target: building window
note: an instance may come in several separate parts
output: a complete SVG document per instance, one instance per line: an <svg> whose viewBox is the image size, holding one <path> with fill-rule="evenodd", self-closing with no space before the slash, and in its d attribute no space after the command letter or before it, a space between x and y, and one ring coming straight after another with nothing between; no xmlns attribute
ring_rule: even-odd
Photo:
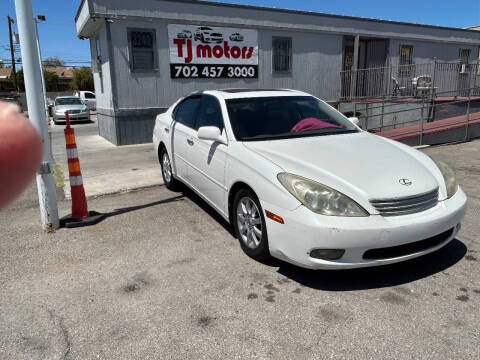
<svg viewBox="0 0 480 360"><path fill-rule="evenodd" d="M460 73L466 73L470 71L469 67L470 57L470 49L460 49L459 55L460 59Z"/></svg>
<svg viewBox="0 0 480 360"><path fill-rule="evenodd" d="M471 51L470 49L460 49L460 56L459 54L460 60L460 64L463 64L468 65L470 61L470 57Z"/></svg>
<svg viewBox="0 0 480 360"><path fill-rule="evenodd" d="M400 47L399 72L399 76L407 77L411 76L413 68L413 46L407 45L401 45Z"/></svg>
<svg viewBox="0 0 480 360"><path fill-rule="evenodd" d="M129 29L128 32L129 49L130 57L130 66L132 71L147 71L156 70L156 65L155 57L156 41L155 30L135 29Z"/></svg>
<svg viewBox="0 0 480 360"><path fill-rule="evenodd" d="M273 72L292 72L292 38L273 38Z"/></svg>

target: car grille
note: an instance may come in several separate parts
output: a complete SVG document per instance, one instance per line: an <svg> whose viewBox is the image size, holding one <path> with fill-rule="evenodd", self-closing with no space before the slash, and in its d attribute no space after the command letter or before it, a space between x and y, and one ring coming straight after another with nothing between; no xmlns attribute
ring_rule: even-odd
<svg viewBox="0 0 480 360"><path fill-rule="evenodd" d="M382 216L397 216L418 213L434 207L438 202L438 188L433 191L424 194L408 197L396 199L382 199L370 200L370 202Z"/></svg>
<svg viewBox="0 0 480 360"><path fill-rule="evenodd" d="M77 114L81 112L80 110L68 110L68 113L71 114Z"/></svg>

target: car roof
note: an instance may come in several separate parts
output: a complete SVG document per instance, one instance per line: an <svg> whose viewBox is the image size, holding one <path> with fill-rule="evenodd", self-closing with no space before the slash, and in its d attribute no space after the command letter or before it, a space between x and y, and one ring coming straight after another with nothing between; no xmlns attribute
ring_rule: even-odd
<svg viewBox="0 0 480 360"><path fill-rule="evenodd" d="M214 95L220 98L227 99L243 98L264 97L296 96L312 96L309 94L301 91L288 89L253 89L240 88L236 89L223 89L203 91L203 93L208 94Z"/></svg>
<svg viewBox="0 0 480 360"><path fill-rule="evenodd" d="M79 98L76 96L73 95L69 96L60 96L55 98L56 101L56 99L71 98Z"/></svg>

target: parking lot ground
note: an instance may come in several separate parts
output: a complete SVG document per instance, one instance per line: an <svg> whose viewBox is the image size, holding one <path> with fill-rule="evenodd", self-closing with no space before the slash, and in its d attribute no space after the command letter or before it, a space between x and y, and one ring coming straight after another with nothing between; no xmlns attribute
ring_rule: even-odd
<svg viewBox="0 0 480 360"><path fill-rule="evenodd" d="M41 233L34 185L30 187L18 200L0 214L0 359L285 359L364 358L395 359L478 359L480 355L480 225L479 220L480 141L462 144L429 148L424 151L456 168L460 183L469 196L468 211L458 238L437 252L405 263L376 268L333 272L304 270L278 261L259 263L244 255L226 223L190 191L174 193L161 186L119 195L104 196L89 201L90 208L107 213L109 218L96 226L76 229L61 229L52 234ZM60 214L69 213L70 202L60 201ZM302 241L300 235L291 241Z"/></svg>
<svg viewBox="0 0 480 360"><path fill-rule="evenodd" d="M161 173L156 155L151 144L145 144L117 147L99 135L96 115L92 115L92 122L71 124L75 131L77 145L85 189L87 197L116 193L123 191L159 185L163 183ZM50 128L53 158L60 167L66 180L64 190L65 198L70 199L70 188L68 180L68 166L64 135L65 124L54 125Z"/></svg>

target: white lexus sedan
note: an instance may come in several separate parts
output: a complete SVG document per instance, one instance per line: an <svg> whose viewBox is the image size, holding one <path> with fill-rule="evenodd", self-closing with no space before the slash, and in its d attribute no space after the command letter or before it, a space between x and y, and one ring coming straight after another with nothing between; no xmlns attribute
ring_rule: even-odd
<svg viewBox="0 0 480 360"><path fill-rule="evenodd" d="M155 149L158 153L165 185L172 190L182 182L196 192L232 225L244 252L254 259L263 260L271 256L310 269L340 269L383 265L407 260L435 251L450 242L457 235L466 207L466 196L457 184L454 173L449 167L406 145L368 133L357 126L358 119L349 119L324 102L306 93L289 90L261 90L231 89L194 93L181 99L165 112L157 116L153 136Z"/></svg>

